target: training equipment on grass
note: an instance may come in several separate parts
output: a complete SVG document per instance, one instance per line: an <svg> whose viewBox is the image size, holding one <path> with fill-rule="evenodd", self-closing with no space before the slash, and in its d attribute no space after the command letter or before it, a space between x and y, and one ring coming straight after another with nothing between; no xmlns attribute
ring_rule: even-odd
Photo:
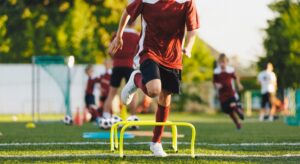
<svg viewBox="0 0 300 164"><path fill-rule="evenodd" d="M138 137L152 137L153 135L153 131L129 131L128 133ZM162 136L164 138L172 138L173 136L171 132L164 132ZM184 135L182 134L177 134L177 138L184 138Z"/></svg>
<svg viewBox="0 0 300 164"><path fill-rule="evenodd" d="M118 122L122 122L124 120L120 119L122 118L116 115L113 115L111 119L111 121L112 125L118 123ZM120 124L120 126L119 129L121 126Z"/></svg>
<svg viewBox="0 0 300 164"><path fill-rule="evenodd" d="M63 120L63 122L67 125L72 125L73 123L73 121L71 117L69 116L65 116Z"/></svg>
<svg viewBox="0 0 300 164"><path fill-rule="evenodd" d="M109 129L112 125L111 119L109 118L99 118L99 119L98 123L100 128L105 129Z"/></svg>
<svg viewBox="0 0 300 164"><path fill-rule="evenodd" d="M50 109L46 108L52 104L48 101L47 89L51 89L52 93L56 90L62 92L55 95L57 98L56 104L58 102L62 103L61 107L64 112L68 116L72 117L70 106L70 97L71 75L71 68L73 67L75 60L73 56L66 57L60 56L33 56L32 59L32 121L41 121L40 114L43 113L48 113L52 111L44 111ZM43 80L47 78L47 81ZM62 97L62 99L59 98Z"/></svg>
<svg viewBox="0 0 300 164"><path fill-rule="evenodd" d="M82 137L86 139L110 139L110 132L87 132L83 133ZM125 133L124 136L124 138L129 139L131 139L135 137L136 136L130 133ZM118 138L120 137L120 133L118 133Z"/></svg>
<svg viewBox="0 0 300 164"><path fill-rule="evenodd" d="M132 126L171 126L172 130L172 147L175 152L178 152L177 139L177 126L181 126L188 127L191 129L191 157L195 159L195 146L196 132L195 128L192 124L183 122L165 122L145 121L124 121L115 124L111 127L110 136L110 147L112 152L114 152L114 150L119 148L119 154L121 158L125 157L123 148L124 144L124 136L126 129ZM119 146L118 135L118 128L119 124L123 124L123 126L120 132L120 144Z"/></svg>
<svg viewBox="0 0 300 164"><path fill-rule="evenodd" d="M139 121L139 118L136 116L134 115L129 117L128 116L127 121ZM139 126L134 125L129 128L133 129L139 129Z"/></svg>
<svg viewBox="0 0 300 164"><path fill-rule="evenodd" d="M26 128L31 129L36 128L36 125L32 122L26 124Z"/></svg>

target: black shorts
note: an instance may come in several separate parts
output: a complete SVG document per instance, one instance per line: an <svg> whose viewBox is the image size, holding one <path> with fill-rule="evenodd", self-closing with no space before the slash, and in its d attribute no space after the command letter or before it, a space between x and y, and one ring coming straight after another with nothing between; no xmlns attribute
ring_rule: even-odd
<svg viewBox="0 0 300 164"><path fill-rule="evenodd" d="M152 60L148 59L141 64L140 69L143 79L143 83L146 84L150 81L156 79L160 79L162 84L162 89L166 91L168 91L172 93L179 94L180 92L181 74L181 70L167 68L158 64Z"/></svg>
<svg viewBox="0 0 300 164"><path fill-rule="evenodd" d="M239 101L234 97L229 98L227 101L226 101L222 103L221 104L222 111L225 113L230 114L233 112L233 108L229 105L235 102L238 108L238 105Z"/></svg>
<svg viewBox="0 0 300 164"><path fill-rule="evenodd" d="M87 108L89 108L90 105L95 105L95 99L94 95L87 94L86 96L85 94L85 103Z"/></svg>
<svg viewBox="0 0 300 164"><path fill-rule="evenodd" d="M264 109L269 107L270 109L271 105L271 101L274 95L275 94L271 93L267 92L268 93L262 94L261 107L261 108L265 108Z"/></svg>
<svg viewBox="0 0 300 164"><path fill-rule="evenodd" d="M106 101L107 97L108 96L100 96L100 99L99 97L100 102L104 103Z"/></svg>
<svg viewBox="0 0 300 164"><path fill-rule="evenodd" d="M112 70L112 76L111 74L110 84L111 86L116 88L120 87L122 79L125 78L126 82L127 83L130 77L130 76L134 69L129 67L114 67Z"/></svg>

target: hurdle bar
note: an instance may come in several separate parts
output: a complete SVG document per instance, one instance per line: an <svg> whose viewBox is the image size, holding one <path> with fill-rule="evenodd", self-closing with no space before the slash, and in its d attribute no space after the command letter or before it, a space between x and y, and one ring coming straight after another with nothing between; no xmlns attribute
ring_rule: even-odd
<svg viewBox="0 0 300 164"><path fill-rule="evenodd" d="M118 131L119 125L124 125L130 121L123 121L121 122L116 123L111 127L110 132L110 143L111 151L114 152L117 148L118 150L119 145L118 140ZM171 127L172 131L172 147L175 153L179 152L178 151L177 140L177 127L176 125L172 125ZM156 121L142 121L145 122L150 122L152 123Z"/></svg>
<svg viewBox="0 0 300 164"><path fill-rule="evenodd" d="M134 125L137 126L171 126L172 128L172 146L175 152L177 152L177 126L182 126L191 128L192 133L191 140L191 157L194 158L195 158L195 146L196 132L195 128L192 124L184 122L163 122L145 121L127 121L123 122L120 122L113 125L111 131L111 135L110 139L111 145L111 151L113 151L119 147L119 153L121 158L124 158L124 149L123 151L124 143L124 135L127 128ZM118 140L117 129L119 125L123 125L122 124L124 125L121 130L120 135L120 145L118 145ZM115 138L115 142L114 140Z"/></svg>

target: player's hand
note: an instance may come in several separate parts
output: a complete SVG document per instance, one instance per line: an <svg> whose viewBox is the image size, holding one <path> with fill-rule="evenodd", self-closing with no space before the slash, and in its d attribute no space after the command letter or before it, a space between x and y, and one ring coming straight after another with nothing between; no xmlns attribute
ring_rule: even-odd
<svg viewBox="0 0 300 164"><path fill-rule="evenodd" d="M238 88L240 92L241 91L245 89L244 88L242 84L238 84Z"/></svg>
<svg viewBox="0 0 300 164"><path fill-rule="evenodd" d="M191 50L190 50L186 48L182 50L183 54L184 54L189 58L191 58L192 54L191 56Z"/></svg>
<svg viewBox="0 0 300 164"><path fill-rule="evenodd" d="M119 49L122 49L123 45L123 41L122 37L115 37L113 41L111 43L108 50L108 53L113 56Z"/></svg>
<svg viewBox="0 0 300 164"><path fill-rule="evenodd" d="M223 87L222 84L218 83L215 83L215 87L218 89L221 89Z"/></svg>

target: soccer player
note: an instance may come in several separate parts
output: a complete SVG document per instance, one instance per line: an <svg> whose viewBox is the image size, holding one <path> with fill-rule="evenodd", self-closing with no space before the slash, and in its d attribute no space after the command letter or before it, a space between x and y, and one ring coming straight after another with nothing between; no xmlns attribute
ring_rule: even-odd
<svg viewBox="0 0 300 164"><path fill-rule="evenodd" d="M238 76L237 76L233 67L228 66L228 59L226 55L224 54L219 55L218 64L214 71L213 82L216 89L218 90L220 103L221 103L221 107L223 112L229 115L235 124L237 129L241 129L241 124L238 119L236 115L238 115L239 118L243 120L244 119L244 115L239 101L238 95L234 88L234 80L235 82L236 80L238 89L242 91L243 87Z"/></svg>
<svg viewBox="0 0 300 164"><path fill-rule="evenodd" d="M275 97L277 86L277 79L276 75L273 71L274 68L273 67L272 63L267 63L264 71L260 72L257 78L261 86L261 92L262 96L261 107L262 108L260 112L259 120L263 122L264 118L267 109L269 106L271 110L270 112L269 121L273 121L274 120L274 116L276 113L276 106L274 102L275 102L276 97Z"/></svg>
<svg viewBox="0 0 300 164"><path fill-rule="evenodd" d="M104 118L110 118L111 116L110 111L112 107L112 104L113 100L117 94L118 89L120 86L122 79L125 79L127 83L130 77L130 76L134 69L133 68L133 61L139 40L140 37L138 33L133 29L134 25L134 23L130 23L124 30L124 32L122 38L124 40L124 44L123 47L116 52L113 57L113 67L112 74L110 82L110 88L107 100L105 104L103 115ZM131 116L129 117L137 117L135 116L136 110L136 98L133 99L135 100L131 102L130 106L130 110Z"/></svg>
<svg viewBox="0 0 300 164"><path fill-rule="evenodd" d="M95 121L99 116L99 114L97 110L98 109L95 103L95 97L93 91L94 93L94 88L96 80L92 77L94 72L93 67L92 65L88 65L85 70L85 72L88 77L88 79L85 92L85 101L86 107L91 115L92 116L90 121Z"/></svg>
<svg viewBox="0 0 300 164"><path fill-rule="evenodd" d="M168 118L171 102L171 94L177 94L180 92L180 88L183 52L189 57L191 56L191 52L197 32L196 30L200 27L199 18L196 7L196 0L134 0L126 9L123 13L116 36L109 48L109 53L114 54L123 47L123 40L124 30L129 20L134 21L140 14L142 19L142 30L139 44L139 48L135 57L134 62L137 69L131 75L129 80L121 92L121 98L124 104L129 104L136 92L137 88L139 88L147 95L152 98L158 96L158 108L156 114L156 122L165 122ZM157 126L154 128L152 141L150 148L154 155L155 156L164 157L168 155L164 151L161 143L161 139L164 127L162 126ZM183 41L185 34L185 29L187 30L186 39L186 44L183 46Z"/></svg>

